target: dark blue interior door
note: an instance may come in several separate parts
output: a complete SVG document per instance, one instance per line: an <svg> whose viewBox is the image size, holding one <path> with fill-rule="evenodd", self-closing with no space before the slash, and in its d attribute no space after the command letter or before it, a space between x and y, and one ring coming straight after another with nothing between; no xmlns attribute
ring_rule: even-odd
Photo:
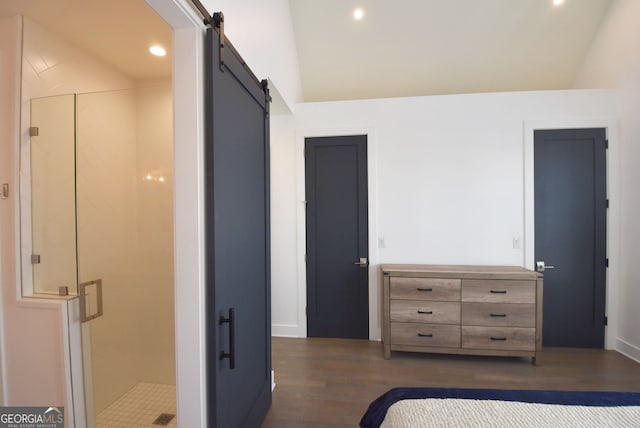
<svg viewBox="0 0 640 428"><path fill-rule="evenodd" d="M227 41L221 38L219 30L209 29L207 33L206 54L207 91L206 96L206 238L207 280L206 300L207 332L208 417L209 427L260 427L271 402L271 367L269 235L269 98L266 85L258 82Z"/></svg>
<svg viewBox="0 0 640 428"><path fill-rule="evenodd" d="M306 219L307 257L307 334L311 337L368 338L369 319L368 290L368 248L367 141L366 135L307 138L305 142L307 215Z"/></svg>
<svg viewBox="0 0 640 428"><path fill-rule="evenodd" d="M590 347L602 348L604 344L606 265L606 142L604 129L535 130L534 139L535 234L535 261L544 261L548 267L544 273L543 324L543 345L549 346Z"/></svg>

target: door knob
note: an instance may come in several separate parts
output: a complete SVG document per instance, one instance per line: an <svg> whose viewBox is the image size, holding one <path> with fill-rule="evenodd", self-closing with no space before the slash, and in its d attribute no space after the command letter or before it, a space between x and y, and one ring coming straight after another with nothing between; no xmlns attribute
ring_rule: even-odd
<svg viewBox="0 0 640 428"><path fill-rule="evenodd" d="M543 261L537 261L536 264L536 270L539 272L543 272L547 269L554 269L555 267L556 266L549 265L545 265L545 262Z"/></svg>
<svg viewBox="0 0 640 428"><path fill-rule="evenodd" d="M359 259L360 260L353 263L354 265L358 265L361 267L365 267L368 265L368 261L367 258L363 257L362 257Z"/></svg>

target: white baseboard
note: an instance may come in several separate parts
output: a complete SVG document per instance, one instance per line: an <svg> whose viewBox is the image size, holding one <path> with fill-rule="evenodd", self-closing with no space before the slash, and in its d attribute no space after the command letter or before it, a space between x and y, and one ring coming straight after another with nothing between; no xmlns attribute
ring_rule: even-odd
<svg viewBox="0 0 640 428"><path fill-rule="evenodd" d="M640 364L640 347L636 346L618 338L616 341L616 350L626 356L634 360Z"/></svg>
<svg viewBox="0 0 640 428"><path fill-rule="evenodd" d="M299 332L299 325L276 324L272 324L272 336L277 337L296 337L294 338L300 337Z"/></svg>

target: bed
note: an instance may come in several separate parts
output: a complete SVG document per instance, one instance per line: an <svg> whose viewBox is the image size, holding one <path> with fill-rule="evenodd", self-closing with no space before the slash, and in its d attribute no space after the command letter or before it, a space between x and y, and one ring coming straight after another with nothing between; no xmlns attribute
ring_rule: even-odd
<svg viewBox="0 0 640 428"><path fill-rule="evenodd" d="M359 425L364 428L474 427L640 427L640 392L590 392L568 391L512 390L442 388L394 388L372 402Z"/></svg>

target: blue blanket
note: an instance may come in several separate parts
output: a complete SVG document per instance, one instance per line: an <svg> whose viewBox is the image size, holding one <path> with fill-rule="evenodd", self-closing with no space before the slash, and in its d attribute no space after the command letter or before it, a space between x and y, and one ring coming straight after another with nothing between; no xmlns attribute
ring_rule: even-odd
<svg viewBox="0 0 640 428"><path fill-rule="evenodd" d="M533 403L591 406L640 406L640 392L592 392L568 391L518 390L476 389L442 388L394 388L384 394L371 403L367 411L360 421L361 428L378 428L384 420L389 407L400 400L409 399L442 398L452 398L482 400L490 400L513 401Z"/></svg>

